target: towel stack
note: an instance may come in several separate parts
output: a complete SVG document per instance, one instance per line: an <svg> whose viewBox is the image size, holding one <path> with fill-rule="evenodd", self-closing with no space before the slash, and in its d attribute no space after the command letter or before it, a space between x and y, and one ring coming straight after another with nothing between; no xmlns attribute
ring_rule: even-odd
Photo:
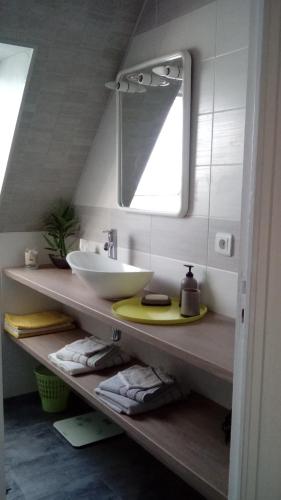
<svg viewBox="0 0 281 500"><path fill-rule="evenodd" d="M155 409L172 402L180 399L184 396L175 380L161 370L147 366L135 365L116 374L116 375L100 383L95 391L103 402L112 409L119 413L124 413L130 415L138 414Z"/></svg>
<svg viewBox="0 0 281 500"><path fill-rule="evenodd" d="M10 314L6 313L4 319L4 327L5 331L17 338L22 338L46 334L69 330L75 328L75 324L73 318L60 312L54 311L43 311L43 312L21 315Z"/></svg>
<svg viewBox="0 0 281 500"><path fill-rule="evenodd" d="M49 360L55 365L70 375L76 375L101 370L110 367L119 365L127 362L131 359L127 354L121 351L119 347L108 342L103 341L93 336L85 337L65 346L57 352L48 355Z"/></svg>

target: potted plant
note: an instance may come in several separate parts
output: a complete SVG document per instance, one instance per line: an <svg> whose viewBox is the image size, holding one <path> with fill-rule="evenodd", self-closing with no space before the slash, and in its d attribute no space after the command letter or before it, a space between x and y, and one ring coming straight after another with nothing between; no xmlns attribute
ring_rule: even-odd
<svg viewBox="0 0 281 500"><path fill-rule="evenodd" d="M79 221L76 215L74 206L66 201L60 201L55 204L49 214L46 215L43 221L43 227L47 234L42 234L48 246L44 248L50 251L49 256L51 260L56 267L65 269L70 267L69 266L66 260L66 256L72 246L73 246L76 240L71 237L75 237L79 229Z"/></svg>

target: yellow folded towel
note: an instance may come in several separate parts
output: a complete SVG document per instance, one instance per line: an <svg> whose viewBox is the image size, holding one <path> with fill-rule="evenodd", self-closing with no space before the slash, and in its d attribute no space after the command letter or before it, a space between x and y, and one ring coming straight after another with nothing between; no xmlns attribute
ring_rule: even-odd
<svg viewBox="0 0 281 500"><path fill-rule="evenodd" d="M4 323L4 330L11 335L18 339L53 333L64 332L70 330L75 329L76 327L74 323L66 323L62 325L58 325L44 328L36 329L20 329L20 330L15 327L12 326L8 323Z"/></svg>
<svg viewBox="0 0 281 500"><path fill-rule="evenodd" d="M55 311L42 311L42 312L20 315L6 313L4 319L6 324L8 324L17 329L20 330L45 328L55 326L66 324L73 322L73 318L63 313Z"/></svg>

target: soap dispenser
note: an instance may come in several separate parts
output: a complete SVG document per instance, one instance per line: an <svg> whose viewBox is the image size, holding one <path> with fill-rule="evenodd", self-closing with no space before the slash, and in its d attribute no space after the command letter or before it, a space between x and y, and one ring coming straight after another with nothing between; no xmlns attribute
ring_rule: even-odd
<svg viewBox="0 0 281 500"><path fill-rule="evenodd" d="M189 270L185 277L181 282L180 294L179 301L179 306L181 306L182 292L183 289L196 289L198 288L198 284L196 279L195 279L191 270L194 266L192 265L184 265L184 266L189 268Z"/></svg>

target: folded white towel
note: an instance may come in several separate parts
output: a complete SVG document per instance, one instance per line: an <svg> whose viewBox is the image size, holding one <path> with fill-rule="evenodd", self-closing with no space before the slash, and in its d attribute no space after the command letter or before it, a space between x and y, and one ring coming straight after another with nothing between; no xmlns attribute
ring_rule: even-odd
<svg viewBox="0 0 281 500"><path fill-rule="evenodd" d="M82 364L71 361L63 361L58 358L55 352L48 355L48 357L49 361L57 367L59 368L70 375L78 375L83 373L87 373L93 371L93 368L88 367L83 365Z"/></svg>
<svg viewBox="0 0 281 500"><path fill-rule="evenodd" d="M48 355L48 359L55 365L70 375L78 375L83 373L87 373L100 370L111 367L120 365L126 363L130 360L130 356L116 347L109 352L105 355L102 353L98 353L88 358L87 357L88 361L87 365L71 360L63 360L58 357L56 353L52 353Z"/></svg>
<svg viewBox="0 0 281 500"><path fill-rule="evenodd" d="M174 380L168 375L159 368L155 368L147 366L145 367L138 365L133 365L133 366L121 372L118 372L118 376L127 389L149 389L161 386L163 384L173 384Z"/></svg>

